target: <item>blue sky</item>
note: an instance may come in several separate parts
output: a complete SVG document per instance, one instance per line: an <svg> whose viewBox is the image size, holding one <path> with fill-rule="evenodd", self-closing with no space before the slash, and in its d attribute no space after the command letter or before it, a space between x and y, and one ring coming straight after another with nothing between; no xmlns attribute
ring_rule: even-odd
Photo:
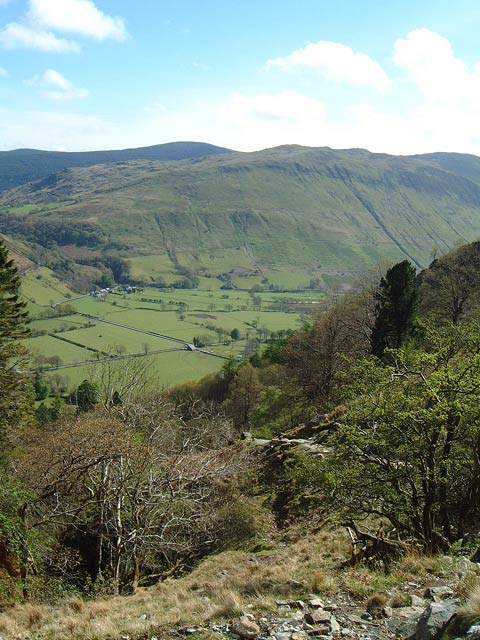
<svg viewBox="0 0 480 640"><path fill-rule="evenodd" d="M124 148L181 140L199 140L246 151L290 143L340 148L364 147L374 151L404 154L443 150L480 153L480 6L471 0L373 1L339 0L0 0L0 150L24 147L65 150Z"/></svg>

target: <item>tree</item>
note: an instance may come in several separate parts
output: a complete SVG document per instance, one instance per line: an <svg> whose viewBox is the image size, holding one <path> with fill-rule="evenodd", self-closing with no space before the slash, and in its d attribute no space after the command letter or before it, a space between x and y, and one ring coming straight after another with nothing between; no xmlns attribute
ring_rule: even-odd
<svg viewBox="0 0 480 640"><path fill-rule="evenodd" d="M416 538L426 550L432 552L447 548L450 543L461 538L469 529L476 531L480 496L480 406L477 399L480 389L480 325L458 326L451 325L441 330L426 328L425 351L408 344L390 353L392 365L380 364L375 358L367 359L349 371L345 392L348 410L330 441L332 455L326 465L326 477L332 480L331 494L336 504L342 504L349 515L373 515L388 519L399 535Z"/></svg>
<svg viewBox="0 0 480 640"><path fill-rule="evenodd" d="M415 268L409 261L405 260L391 267L382 278L376 294L376 316L371 336L371 352L378 357L382 357L386 348L399 348L411 335L417 311L419 295L415 280L416 275Z"/></svg>
<svg viewBox="0 0 480 640"><path fill-rule="evenodd" d="M0 240L0 390L0 458L4 455L8 438L12 433L31 421L33 409L31 384L27 377L21 371L24 366L23 358L24 350L20 347L18 340L27 336L28 332L27 324L28 320L25 304L19 297L20 281L17 268L9 257L4 243Z"/></svg>
<svg viewBox="0 0 480 640"><path fill-rule="evenodd" d="M469 245L463 246L451 253L439 259L433 261L429 268L420 274L421 306L422 314L433 316L437 321L457 323L466 319L472 319L478 312L480 305L480 242L476 242Z"/></svg>
<svg viewBox="0 0 480 640"><path fill-rule="evenodd" d="M259 381L257 370L250 364L246 364L238 369L237 373L230 385L229 394L229 398L226 403L227 410L231 416L236 426L242 429L249 429L253 424L253 420L260 403L263 386Z"/></svg>
<svg viewBox="0 0 480 640"><path fill-rule="evenodd" d="M238 328L234 328L230 333L230 335L231 339L236 341L240 339L240 332Z"/></svg>
<svg viewBox="0 0 480 640"><path fill-rule="evenodd" d="M84 380L79 386L75 394L77 406L79 411L84 412L88 411L94 408L97 403L99 399L99 394L97 385L93 383L88 380Z"/></svg>
<svg viewBox="0 0 480 640"><path fill-rule="evenodd" d="M344 370L351 367L349 360L365 357L369 350L369 341L370 327L368 318L364 317L363 297L359 302L355 297L339 302L335 302L316 316L312 324L307 324L287 340L282 352L282 360L291 371L294 380L303 396L309 401L326 402L331 400L339 377Z"/></svg>
<svg viewBox="0 0 480 640"><path fill-rule="evenodd" d="M40 401L45 400L48 396L50 392L49 386L46 381L41 378L36 378L34 385L35 396L35 400Z"/></svg>

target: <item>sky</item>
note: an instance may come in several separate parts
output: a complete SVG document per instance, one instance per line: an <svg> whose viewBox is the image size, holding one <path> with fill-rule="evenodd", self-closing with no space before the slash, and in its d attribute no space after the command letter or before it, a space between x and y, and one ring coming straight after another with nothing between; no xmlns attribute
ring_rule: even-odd
<svg viewBox="0 0 480 640"><path fill-rule="evenodd" d="M202 141L248 152L284 144L348 148L361 147L376 152L403 154L449 151L480 154L480 4L475 0L211 0L0 0L0 149L33 148L68 151L138 147L182 140Z"/></svg>

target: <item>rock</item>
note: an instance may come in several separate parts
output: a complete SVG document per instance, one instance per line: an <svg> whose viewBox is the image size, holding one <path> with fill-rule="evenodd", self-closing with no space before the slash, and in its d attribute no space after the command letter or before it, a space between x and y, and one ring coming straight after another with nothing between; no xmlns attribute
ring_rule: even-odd
<svg viewBox="0 0 480 640"><path fill-rule="evenodd" d="M395 637L399 640L415 640L416 635L417 621L416 619L411 619L407 620L403 620L395 627L389 625L390 628L395 630Z"/></svg>
<svg viewBox="0 0 480 640"><path fill-rule="evenodd" d="M453 591L450 587L446 586L434 586L428 588L425 592L425 597L430 598L437 602L449 598L453 595Z"/></svg>
<svg viewBox="0 0 480 640"><path fill-rule="evenodd" d="M302 610L305 609L305 602L301 600L297 600L293 601L289 601L288 604L289 605L291 609L298 609Z"/></svg>
<svg viewBox="0 0 480 640"><path fill-rule="evenodd" d="M278 633L274 633L274 638L277 640L290 640L291 638L291 634L288 632L276 632Z"/></svg>
<svg viewBox="0 0 480 640"><path fill-rule="evenodd" d="M424 599L412 593L411 598L411 606L416 607L420 607L424 608L425 607L425 603Z"/></svg>
<svg viewBox="0 0 480 640"><path fill-rule="evenodd" d="M330 624L332 618L331 614L323 609L317 609L312 612L305 614L304 618L307 623L311 625L316 625L326 623Z"/></svg>
<svg viewBox="0 0 480 640"><path fill-rule="evenodd" d="M335 617L332 614L330 622L330 631L332 634L336 634L340 632L341 628L340 624L338 622Z"/></svg>
<svg viewBox="0 0 480 640"><path fill-rule="evenodd" d="M307 640L308 637L305 631L295 631L295 632L291 634L291 640Z"/></svg>
<svg viewBox="0 0 480 640"><path fill-rule="evenodd" d="M260 629L258 625L246 616L242 616L239 621L234 624L231 629L231 633L237 636L246 640L255 640L260 633Z"/></svg>
<svg viewBox="0 0 480 640"><path fill-rule="evenodd" d="M308 601L308 606L314 609L322 608L326 608L322 600L318 598L313 598Z"/></svg>
<svg viewBox="0 0 480 640"><path fill-rule="evenodd" d="M391 607L387 606L386 606L382 608L382 613L384 617L389 618L393 617L393 610Z"/></svg>
<svg viewBox="0 0 480 640"><path fill-rule="evenodd" d="M431 603L423 613L418 621L415 634L415 640L438 640L442 631L459 608L460 604L458 600L446 600L441 603Z"/></svg>
<svg viewBox="0 0 480 640"><path fill-rule="evenodd" d="M308 636L318 637L316 638L325 636L329 637L330 631L330 625L319 625L312 627L308 632Z"/></svg>
<svg viewBox="0 0 480 640"><path fill-rule="evenodd" d="M418 620L423 613L425 609L425 604L422 600L422 606L416 606L402 607L395 610L395 618L406 619L413 619Z"/></svg>
<svg viewBox="0 0 480 640"><path fill-rule="evenodd" d="M480 638L480 625L472 625L468 630L466 636L466 640L479 640Z"/></svg>

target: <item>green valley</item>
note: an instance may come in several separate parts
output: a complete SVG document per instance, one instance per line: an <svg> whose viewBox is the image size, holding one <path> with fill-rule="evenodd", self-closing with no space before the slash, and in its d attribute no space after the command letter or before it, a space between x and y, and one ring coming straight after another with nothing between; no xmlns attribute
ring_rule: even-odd
<svg viewBox="0 0 480 640"><path fill-rule="evenodd" d="M304 318L317 308L323 298L320 292L293 293L204 290L143 289L129 294L121 289L113 293L76 296L45 267L25 273L22 288L32 319L30 325L32 336L24 342L32 355L33 369L44 370L47 379L55 379L58 386L61 376L63 388L70 391L84 379L92 376L106 358L128 359L141 356L151 370L153 383L163 387L198 379L219 369L230 356L237 357L252 355L274 332L300 328ZM195 343L200 347L191 351L187 347Z"/></svg>

